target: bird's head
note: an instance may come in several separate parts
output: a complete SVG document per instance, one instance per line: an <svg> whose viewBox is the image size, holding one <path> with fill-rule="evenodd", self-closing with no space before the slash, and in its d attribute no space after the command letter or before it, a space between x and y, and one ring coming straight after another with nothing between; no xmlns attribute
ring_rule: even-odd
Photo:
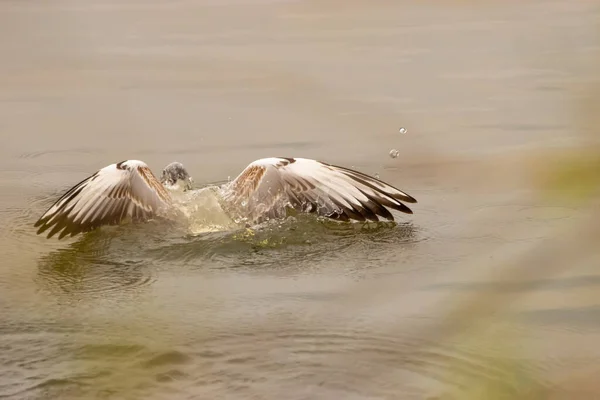
<svg viewBox="0 0 600 400"><path fill-rule="evenodd" d="M162 171L160 179L161 183L167 187L176 188L176 185L180 182L182 182L184 186L184 190L188 190L192 189L193 180L192 178L184 167L180 162L172 162L165 167Z"/></svg>

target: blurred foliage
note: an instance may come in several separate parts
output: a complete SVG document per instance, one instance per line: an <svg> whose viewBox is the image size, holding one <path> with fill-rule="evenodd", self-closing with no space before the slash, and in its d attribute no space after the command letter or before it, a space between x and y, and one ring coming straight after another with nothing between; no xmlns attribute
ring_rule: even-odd
<svg viewBox="0 0 600 400"><path fill-rule="evenodd" d="M546 163L547 169L540 172L541 191L544 198L568 202L577 205L581 205L592 198L599 193L600 185L600 149L593 148L591 149L581 149L576 151L566 152L555 157Z"/></svg>
<svg viewBox="0 0 600 400"><path fill-rule="evenodd" d="M547 153L540 158L531 155L530 165L523 165L524 169L531 167L531 183L536 192L540 205L550 204L576 207L585 213L586 218L576 219L562 227L569 230L557 230L530 250L499 267L499 275L490 279L519 281L525 284L586 268L595 260L596 245L600 239L600 215L597 211L600 198L600 133L600 88L595 77L587 77L570 93L573 97L574 112L571 130L573 138L578 138L580 144L571 148L563 148ZM447 392L436 398L469 400L482 399L526 399L531 400L585 398L600 398L600 384L597 379L597 367L589 365L564 369L559 379L541 384L535 372L525 369L518 361L523 358L518 349L525 342L517 335L510 335L511 330L493 329L507 322L500 314L509 310L510 304L524 300L529 291L497 296L493 293L480 292L468 300L456 304L454 310L447 318L447 323L463 326L463 330L454 331L458 340L472 348L489 349L501 347L507 351L489 358L481 367L501 372L512 371L507 375L490 376L485 374L475 375L468 382L464 382L458 394ZM600 296L592 299L586 299L586 304L600 305ZM593 64L600 65L600 53L597 53ZM578 343L562 343L565 349ZM545 337L541 333L538 340L543 341Z"/></svg>

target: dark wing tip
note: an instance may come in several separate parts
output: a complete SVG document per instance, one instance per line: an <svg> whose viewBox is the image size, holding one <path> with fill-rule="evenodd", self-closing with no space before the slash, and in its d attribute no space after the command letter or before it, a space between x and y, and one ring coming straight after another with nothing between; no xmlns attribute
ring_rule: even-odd
<svg viewBox="0 0 600 400"><path fill-rule="evenodd" d="M38 228L36 234L41 234L51 227L51 226L55 224L52 223L48 224L48 218L41 217L33 226Z"/></svg>
<svg viewBox="0 0 600 400"><path fill-rule="evenodd" d="M390 202L386 204L395 210L408 214L413 214L413 211L407 206L401 202L397 200L394 202Z"/></svg>
<svg viewBox="0 0 600 400"><path fill-rule="evenodd" d="M407 214L413 214L413 212L410 208L403 204L402 203L402 208L403 209L399 210Z"/></svg>
<svg viewBox="0 0 600 400"><path fill-rule="evenodd" d="M408 203L413 203L413 204L417 203L417 200L413 197L403 192L401 196L395 196L396 199L404 201Z"/></svg>
<svg viewBox="0 0 600 400"><path fill-rule="evenodd" d="M336 168L350 178L363 184L378 192L383 193L397 201L404 201L408 203L417 203L417 200L413 197L392 185L382 180L353 169L320 162L325 165ZM384 191L379 187L375 186L372 182L386 186L394 190L396 193L392 193Z"/></svg>
<svg viewBox="0 0 600 400"><path fill-rule="evenodd" d="M58 236L58 240L60 240L64 238L67 235L71 234L72 237L74 232L75 233L77 232L73 231L72 233L69 229L64 229Z"/></svg>

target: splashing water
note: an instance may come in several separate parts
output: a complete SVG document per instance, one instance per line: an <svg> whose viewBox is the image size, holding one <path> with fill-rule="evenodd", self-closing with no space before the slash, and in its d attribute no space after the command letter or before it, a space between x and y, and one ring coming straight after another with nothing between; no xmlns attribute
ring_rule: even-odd
<svg viewBox="0 0 600 400"><path fill-rule="evenodd" d="M183 193L176 197L176 206L185 218L185 223L190 234L197 235L209 232L215 232L235 229L237 224L221 206L217 187L211 186Z"/></svg>
<svg viewBox="0 0 600 400"><path fill-rule="evenodd" d="M400 152L398 150L394 149L392 149L391 151L390 149L389 156L392 158L397 158L399 156Z"/></svg>

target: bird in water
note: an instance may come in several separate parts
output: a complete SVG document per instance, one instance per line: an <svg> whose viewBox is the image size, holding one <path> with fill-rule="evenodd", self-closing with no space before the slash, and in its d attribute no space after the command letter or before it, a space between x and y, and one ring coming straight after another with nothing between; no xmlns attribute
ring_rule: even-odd
<svg viewBox="0 0 600 400"><path fill-rule="evenodd" d="M331 219L345 221L395 221L390 209L412 215L412 210L403 203L417 203L416 199L402 191L378 179L354 170L310 159L275 157L256 160L248 165L234 180L213 188L223 211L235 221L243 220L248 225L258 224L266 220L285 218L290 212L314 214ZM122 224L128 221L141 222L156 218L174 218L181 209L177 207L173 191L181 187L188 192L200 191L204 189L192 189L193 179L181 163L173 161L163 169L158 180L145 162L137 160L126 160L104 167L71 188L58 199L35 223L38 235L50 229L47 238L57 235L59 239L96 229L101 226Z"/></svg>

